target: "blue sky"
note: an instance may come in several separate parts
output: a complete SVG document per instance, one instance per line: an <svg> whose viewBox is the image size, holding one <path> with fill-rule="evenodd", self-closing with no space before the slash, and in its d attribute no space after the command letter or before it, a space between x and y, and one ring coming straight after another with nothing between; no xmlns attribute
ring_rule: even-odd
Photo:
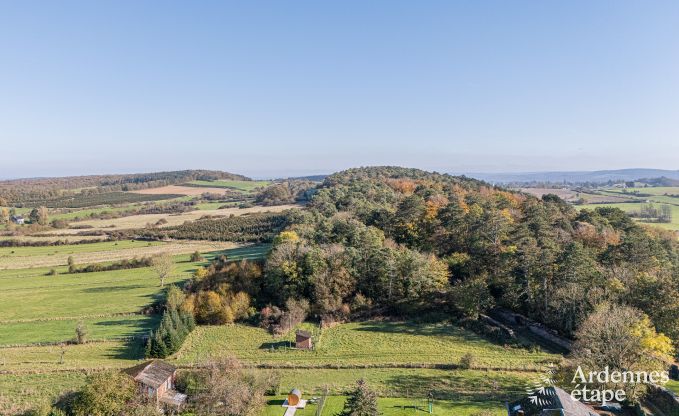
<svg viewBox="0 0 679 416"><path fill-rule="evenodd" d="M679 2L602 1L271 1L168 2L134 1L0 1L0 177L84 174L206 168L239 172L258 177L329 172L355 165L396 164L453 172L575 170L633 167L679 168Z"/></svg>

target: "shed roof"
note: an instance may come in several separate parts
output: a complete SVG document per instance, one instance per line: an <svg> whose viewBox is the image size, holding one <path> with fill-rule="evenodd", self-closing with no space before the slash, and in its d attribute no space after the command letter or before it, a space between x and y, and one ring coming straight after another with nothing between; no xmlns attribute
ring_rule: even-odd
<svg viewBox="0 0 679 416"><path fill-rule="evenodd" d="M311 338L311 336L312 336L310 332L302 330L297 330L296 333L297 336L299 336L307 338Z"/></svg>
<svg viewBox="0 0 679 416"><path fill-rule="evenodd" d="M163 361L158 360L155 360L138 365L126 371L134 378L134 380L142 384L156 388L158 387L172 377L176 370L175 367Z"/></svg>
<svg viewBox="0 0 679 416"><path fill-rule="evenodd" d="M600 416L593 409L579 401L572 398L571 395L562 389L557 387L550 387L554 393L555 400L558 404L557 409L561 409L564 416Z"/></svg>

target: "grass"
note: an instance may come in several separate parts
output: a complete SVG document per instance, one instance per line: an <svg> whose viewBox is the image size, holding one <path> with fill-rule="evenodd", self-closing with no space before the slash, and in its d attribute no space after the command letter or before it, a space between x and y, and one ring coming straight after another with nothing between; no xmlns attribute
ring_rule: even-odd
<svg viewBox="0 0 679 416"><path fill-rule="evenodd" d="M154 272L148 268L89 273L67 274L66 266L57 266L57 276L47 276L50 267L0 270L0 414L14 414L44 400L50 399L63 392L79 387L84 381L84 372L126 368L136 365L143 356L143 346L139 339L130 338L146 333L156 326L160 317L156 315L147 316L138 313L143 308L162 299L164 293ZM197 267L222 254L233 260L261 258L269 251L270 245L240 247L204 253L206 261L198 263L190 262L188 253L175 256L175 273L168 283L180 282L188 277ZM87 245L28 248L20 253L26 255L29 263L52 255L55 249L66 255L74 250L81 254L89 248L101 253L111 253L109 244L96 244ZM81 319L87 326L90 339L94 341L83 345L71 344L56 345L74 339L75 327ZM119 242L122 247L136 247L133 242ZM40 343L54 345L27 345Z"/></svg>
<svg viewBox="0 0 679 416"><path fill-rule="evenodd" d="M668 389L679 395L679 381L675 380L671 380L664 386Z"/></svg>
<svg viewBox="0 0 679 416"><path fill-rule="evenodd" d="M88 332L88 340L110 340L144 335L157 327L161 317L157 315L149 315L131 314L127 315L111 316L99 318L77 319L65 319L42 321L19 322L0 324L0 346L22 345L29 344L66 342L75 339L75 329L80 320L86 325Z"/></svg>
<svg viewBox="0 0 679 416"><path fill-rule="evenodd" d="M61 256L66 256L81 253L88 253L145 247L163 245L159 242L154 242L127 240L121 241L113 241L85 244L64 245L58 246L30 247L4 247L0 248L0 258L13 257Z"/></svg>
<svg viewBox="0 0 679 416"><path fill-rule="evenodd" d="M140 206L137 204L123 206L92 208L87 209L73 210L69 212L62 212L52 213L51 211L49 216L50 220L59 219L69 221L77 219L83 220L89 218L93 215L99 215L103 213L115 213L128 211Z"/></svg>
<svg viewBox="0 0 679 416"><path fill-rule="evenodd" d="M452 402L435 400L433 404L433 415L475 416L484 411L494 416L503 416L507 414L503 405L498 403ZM426 400L410 398L378 398L378 407L380 414L386 416L395 416L428 415ZM346 397L342 396L328 396L320 416L334 416L342 410ZM263 416L282 416L285 409L281 407L284 396L274 398L270 398L263 412ZM317 404L309 404L306 408L295 412L300 416L315 416L317 409Z"/></svg>
<svg viewBox="0 0 679 416"><path fill-rule="evenodd" d="M298 387L307 395L311 394L319 395L327 388L329 393L339 395L354 387L357 379L364 378L381 397L426 397L430 392L438 399L475 401L509 399L520 395L525 389L526 383L536 377L538 373L529 373L517 371L453 370L414 368L356 368L354 369L286 369L277 371L280 377L280 392L284 393Z"/></svg>
<svg viewBox="0 0 679 416"><path fill-rule="evenodd" d="M139 312L142 308L159 300L162 294L157 276L151 268L144 268L88 273L66 274L67 267L56 267L58 274L54 276L47 276L48 268L9 270L0 270L0 324L42 320L73 319L84 317L97 317L103 315L127 314ZM207 261L222 254L233 260L261 258L269 251L268 245L238 247L234 249L213 251L205 254ZM206 263L190 263L188 255L175 256L176 263L175 271L167 283L174 283L186 279L200 265ZM87 244L81 246L91 246L96 244Z"/></svg>
<svg viewBox="0 0 679 416"><path fill-rule="evenodd" d="M308 367L329 366L339 367L348 366L396 366L426 364L457 364L462 356L467 353L473 354L478 366L508 369L522 369L539 368L545 361L556 360L556 355L515 348L508 349L490 342L470 332L450 324L429 324L372 322L350 323L323 330L320 336L316 336L315 351L290 350L285 348L293 334L284 339L275 338L263 329L242 325L197 328L188 338L176 356L179 363L193 363L216 357L232 355L250 363L272 366Z"/></svg>
<svg viewBox="0 0 679 416"><path fill-rule="evenodd" d="M614 188L606 189L607 192L618 193L618 194L635 196L634 193L637 192L642 195L645 194L659 196L666 195L679 195L679 187L638 187L636 188L625 188L627 189Z"/></svg>
<svg viewBox="0 0 679 416"><path fill-rule="evenodd" d="M104 315L137 313L144 307L160 300L162 293L159 286L159 280L151 268L136 269L89 273L67 274L52 276L25 276L13 274L0 272L0 320L4 323L38 320L66 319ZM188 278L190 273L196 266L192 263L181 263L176 266L174 276L167 280L169 284Z"/></svg>
<svg viewBox="0 0 679 416"><path fill-rule="evenodd" d="M11 374L0 374L0 415L16 414L27 409L29 405L35 405L55 397L65 391L70 391L79 388L84 382L86 377L84 373L80 372L61 372L59 373L35 374L23 374L19 375Z"/></svg>
<svg viewBox="0 0 679 416"><path fill-rule="evenodd" d="M205 187L221 188L225 188L237 190L244 192L251 192L258 188L267 186L272 183L269 181L248 181L226 180L207 181L201 180L189 181L189 185Z"/></svg>
<svg viewBox="0 0 679 416"><path fill-rule="evenodd" d="M0 269L16 269L42 267L51 267L67 265L69 257L73 257L74 261L79 265L121 260L167 253L174 255L188 253L196 251L203 252L227 249L235 247L235 244L226 242L176 241L168 242L122 240L80 244L32 247L0 247Z"/></svg>

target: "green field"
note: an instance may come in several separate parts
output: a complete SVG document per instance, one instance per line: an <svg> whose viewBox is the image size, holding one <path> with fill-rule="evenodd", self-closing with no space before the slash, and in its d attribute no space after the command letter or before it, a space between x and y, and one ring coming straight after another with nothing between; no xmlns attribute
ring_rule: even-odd
<svg viewBox="0 0 679 416"><path fill-rule="evenodd" d="M484 411L494 416L503 416L507 413L503 405L496 403L479 403L459 401L447 401L435 400L433 404L433 415L475 416ZM414 398L378 398L378 407L381 415L388 416L397 416L428 415L426 400ZM320 416L334 416L342 410L346 396L328 396ZM263 416L283 416L284 410L281 405L286 396L282 396L268 399ZM318 404L309 404L305 409L296 411L296 415L303 416L315 416Z"/></svg>
<svg viewBox="0 0 679 416"><path fill-rule="evenodd" d="M679 381L675 380L671 380L664 386L667 388L677 394L679 394Z"/></svg>
<svg viewBox="0 0 679 416"><path fill-rule="evenodd" d="M26 408L27 404L35 405L40 403L49 401L63 392L77 389L84 383L86 375L82 372L57 372L53 373L44 373L0 374L0 414L6 415L15 414Z"/></svg>
<svg viewBox="0 0 679 416"><path fill-rule="evenodd" d="M465 353L473 354L479 367L501 369L534 369L542 367L546 362L557 360L558 356L546 353L533 353L521 348L508 349L492 343L472 333L451 324L423 324L382 322L372 321L346 324L322 330L316 329L317 339L314 351L289 350L285 348L293 334L287 339L275 338L263 329L244 325L235 325L212 327L199 327L191 334L177 354L177 361L182 364L189 364L220 356L235 356L247 362L260 365L287 366L302 368L322 367L401 366L411 364L447 365L456 364Z"/></svg>
<svg viewBox="0 0 679 416"><path fill-rule="evenodd" d="M679 187L638 187L634 188L628 188L624 189L616 188L609 188L605 191L624 195L636 196L633 194L637 193L643 195L653 195L657 196L670 195L677 195L679 198Z"/></svg>
<svg viewBox="0 0 679 416"><path fill-rule="evenodd" d="M128 211L138 206L136 203L132 205L122 206L93 208L77 210L66 212L50 213L49 218L51 220L58 219L70 221L76 219L88 219L94 216L104 213L118 213Z"/></svg>
<svg viewBox="0 0 679 416"><path fill-rule="evenodd" d="M158 246L164 244L161 242L157 242L126 240L120 241L111 241L83 244L49 246L33 247L29 246L25 247L0 247L0 258L23 257L44 256L65 255L69 255L87 252L92 253L124 249L130 249L153 246ZM71 236L72 239L78 239Z"/></svg>
<svg viewBox="0 0 679 416"><path fill-rule="evenodd" d="M613 203L611 204L585 204L576 206L577 209L595 209L598 207L609 207L618 208L628 213L636 211L639 211L644 204L638 203ZM654 226L668 230L679 231L679 206L675 205L670 205L672 212L672 223L662 223L644 222L637 220L639 223ZM661 205L654 202L653 205Z"/></svg>
<svg viewBox="0 0 679 416"><path fill-rule="evenodd" d="M15 414L44 400L51 400L59 393L81 387L87 372L126 368L136 365L143 356L143 344L138 338L157 326L159 316L140 314L142 309L162 299L165 290L160 288L158 279L150 268L145 268L89 273L67 274L67 266L58 266L56 276L46 275L50 268L26 268L0 271L0 414ZM198 263L189 262L189 254L174 256L176 264L175 273L167 282L178 282L189 277L194 270L220 254L234 260L261 258L271 248L267 245L242 247L203 254L207 261ZM79 253L87 253L89 249L106 254L113 247L136 247L140 242L120 241L117 246L113 243L75 245L71 246L9 248L26 256L28 263L53 255L54 250L75 250ZM87 325L90 342L82 345L67 343L75 338L75 328L80 319Z"/></svg>
<svg viewBox="0 0 679 416"><path fill-rule="evenodd" d="M196 180L188 183L188 185L203 187L226 188L246 192L251 192L257 188L264 187L269 185L272 183L269 181L247 181L225 180L208 181L200 180Z"/></svg>
<svg viewBox="0 0 679 416"><path fill-rule="evenodd" d="M128 314L130 315L114 315L100 318L72 319L63 319L43 321L17 322L0 324L0 346L65 342L75 338L75 328L81 320L87 327L89 340L109 340L146 335L151 330L156 328L161 318L157 315Z"/></svg>

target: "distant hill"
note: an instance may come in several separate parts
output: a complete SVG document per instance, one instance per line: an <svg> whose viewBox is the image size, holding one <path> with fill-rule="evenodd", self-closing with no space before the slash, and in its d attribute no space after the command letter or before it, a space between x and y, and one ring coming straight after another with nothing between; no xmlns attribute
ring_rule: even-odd
<svg viewBox="0 0 679 416"><path fill-rule="evenodd" d="M227 172L210 170L183 170L175 171L128 174L96 175L61 177L26 178L0 181L0 198L13 203L28 203L32 201L44 201L63 196L64 192L72 192L79 189L84 190L88 193L95 193L136 190L183 183L195 180L251 180L248 177Z"/></svg>
<svg viewBox="0 0 679 416"><path fill-rule="evenodd" d="M644 168L633 168L629 169L592 171L569 171L510 173L470 173L465 175L492 183L501 183L505 184L514 183L542 183L546 182L557 183L604 183L610 181L632 181L647 178L658 178L663 177L675 180L679 180L679 170L646 169Z"/></svg>
<svg viewBox="0 0 679 416"><path fill-rule="evenodd" d="M303 180L315 182L322 182L325 178L329 176L328 174L320 174L316 175L311 175L303 176L289 177L283 180Z"/></svg>

